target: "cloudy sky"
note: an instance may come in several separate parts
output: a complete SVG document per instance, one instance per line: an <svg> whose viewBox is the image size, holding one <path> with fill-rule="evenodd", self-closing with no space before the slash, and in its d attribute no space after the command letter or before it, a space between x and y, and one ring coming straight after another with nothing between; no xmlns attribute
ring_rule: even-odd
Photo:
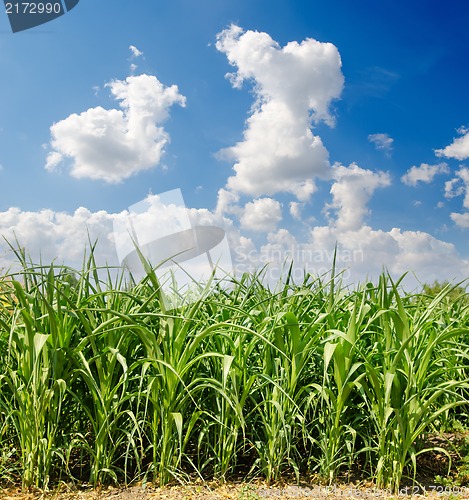
<svg viewBox="0 0 469 500"><path fill-rule="evenodd" d="M5 13L0 13L0 234L10 242L16 237L34 259L55 260L79 266L88 237L97 239L100 262L118 263L112 225L127 214L128 207L180 187L193 222L223 226L227 230L237 272L274 261L272 274L289 257L314 274L327 269L336 243L340 262L353 282L375 277L385 266L394 277L410 271L409 283L469 277L469 100L467 94L469 74L469 6L466 2L346 0L197 0L121 0L81 1L71 12L47 24L13 35ZM13 258L3 238L0 244L0 267L9 267Z"/></svg>

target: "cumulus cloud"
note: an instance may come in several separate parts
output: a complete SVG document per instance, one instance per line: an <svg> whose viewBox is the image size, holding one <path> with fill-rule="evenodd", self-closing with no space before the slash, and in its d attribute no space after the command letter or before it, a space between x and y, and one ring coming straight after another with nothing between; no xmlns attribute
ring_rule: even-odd
<svg viewBox="0 0 469 500"><path fill-rule="evenodd" d="M394 139L387 134L383 133L372 134L368 135L368 140L373 143L376 149L384 151L388 155L390 155L392 151L392 147Z"/></svg>
<svg viewBox="0 0 469 500"><path fill-rule="evenodd" d="M129 49L131 53L131 58L129 59L133 60L143 56L143 52L133 45L129 45ZM134 74L138 67L136 63L131 63L130 66L130 71L133 75Z"/></svg>
<svg viewBox="0 0 469 500"><path fill-rule="evenodd" d="M233 25L217 35L216 48L227 56L229 63L237 69L228 76L234 88L240 88L245 80L254 83L255 102L246 124L243 140L223 151L224 157L235 160L234 167L235 175L229 178L226 186L228 190L253 196L272 195L279 192L292 192L300 201L307 200L315 190L314 177L328 178L330 171L328 153L320 138L314 135L311 128L311 120L322 120L333 126L334 120L329 110L331 101L339 97L343 87L340 56L336 47L329 43L321 43L312 39L307 39L300 43L293 41L282 47L266 33L251 31L244 32L240 27Z"/></svg>
<svg viewBox="0 0 469 500"><path fill-rule="evenodd" d="M107 84L114 99L119 102L120 109L105 109L101 107L91 108L79 114L73 114L51 126L51 150L47 157L46 166L47 171L54 171L67 160L71 161L70 172L73 177L103 180L109 183L117 183L142 171L151 169L158 165L170 139L162 125L169 116L169 110L174 105L185 106L185 97L180 94L176 84L166 88L155 76L143 74L138 76L130 76L123 80L115 80Z"/></svg>
<svg viewBox="0 0 469 500"><path fill-rule="evenodd" d="M445 198L450 199L464 194L463 205L465 209L469 210L469 168L467 167L461 166L457 172L455 177L445 183ZM469 211L464 213L451 213L450 217L456 225L462 228L469 228Z"/></svg>
<svg viewBox="0 0 469 500"><path fill-rule="evenodd" d="M376 230L366 225L353 230L342 230L336 227L316 226L311 229L309 237L305 242L299 242L287 229L281 229L268 235L268 242L260 247L258 251L248 250L252 265L252 269L261 268L267 263L266 282L273 286L289 267L293 263L292 275L296 281L302 281L305 272L315 276L327 275L331 269L337 244L336 264L338 272L342 272L343 283L355 285L370 280L376 280L383 270L388 271L395 280L408 272L403 284L408 291L420 288L420 282L427 282L464 279L469 273L469 261L461 257L453 244L442 241L425 232L415 231L404 231L394 228L389 231Z"/></svg>
<svg viewBox="0 0 469 500"><path fill-rule="evenodd" d="M236 274L257 269L268 263L267 280L274 284L292 261L295 265L293 270L295 279L300 280L305 270L314 275L323 274L330 270L336 243L338 269L344 269L345 282L356 284L367 279L375 279L385 266L395 278L411 270L404 282L409 290L419 285L412 272L423 282L431 282L435 280L462 279L469 275L469 261L461 257L453 245L420 231L405 231L395 228L388 231L376 230L366 225L352 229L344 229L337 226L316 226L311 228L307 239L301 243L285 227L267 234L267 241L257 249L252 240L242 235L230 219L205 209L188 209L189 217L192 225L214 225L225 228L231 250ZM110 213L104 211L92 212L82 207L71 213L49 211L31 212L13 208L0 213L0 234L13 243L16 238L37 263L41 257L45 265L55 259L57 263L64 263L77 269L81 268L84 247L88 244L88 234L92 242L98 237L96 252L97 265L119 265L113 230L115 221L122 221L128 217L128 212ZM7 250L7 245L3 242L0 246L0 268L7 268L14 264L14 258ZM154 205L158 198L150 194L149 198L148 213L143 213L142 224ZM469 214L460 214L460 226L469 227Z"/></svg>
<svg viewBox="0 0 469 500"><path fill-rule="evenodd" d="M461 166L456 173L454 178L450 180L445 183L445 197L449 199L465 194L463 202L463 207L469 209L469 168Z"/></svg>
<svg viewBox="0 0 469 500"><path fill-rule="evenodd" d="M264 232L272 231L282 219L281 205L278 201L271 198L260 198L246 204L243 211L240 221L242 228L253 231Z"/></svg>
<svg viewBox="0 0 469 500"><path fill-rule="evenodd" d="M289 207L290 213L293 218L297 220L301 220L301 218L302 204L293 201L289 203Z"/></svg>
<svg viewBox="0 0 469 500"><path fill-rule="evenodd" d="M461 179L457 177L445 182L445 198L450 199L463 194L465 190L465 187L460 183Z"/></svg>
<svg viewBox="0 0 469 500"><path fill-rule="evenodd" d="M457 213L455 212L450 214L450 216L453 221L458 227L465 228L469 228L469 212L461 213Z"/></svg>
<svg viewBox="0 0 469 500"><path fill-rule="evenodd" d="M440 240L429 234L421 231L406 231L396 228L386 231L375 229L364 223L364 218L369 212L367 205L371 197L377 189L389 186L391 182L389 173L366 170L353 163L347 167L336 163L333 168L334 183L331 188L332 203L325 205L328 211L335 210L336 216L328 226L311 226L306 240L300 241L284 227L267 234L267 243L261 244L259 248L245 247L244 263L250 262L250 270L258 269L267 264L266 281L271 285L275 284L292 262L294 279L302 281L305 271L315 276L326 274L330 271L333 262L335 249L337 244L337 269L342 270L345 283L355 284L368 280L375 280L383 270L388 270L395 279L408 272L403 285L409 290L419 289L421 283L465 278L469 273L469 260L460 255L453 244ZM453 214L452 218L461 225L469 226L469 214ZM458 173L461 182L469 181L469 173L462 169Z"/></svg>
<svg viewBox="0 0 469 500"><path fill-rule="evenodd" d="M92 212L85 208L81 207L71 214L64 212L57 212L47 209L36 212L23 211L18 208L13 207L4 212L0 212L0 234L2 238L0 245L0 268L7 268L15 263L14 257L7 252L7 246L3 238L13 244L17 240L34 262L38 263L40 259L46 264L55 260L59 264L65 263L75 268L81 268L85 249L89 242L99 241L96 254L97 263L102 265L107 262L112 265L117 265L117 256L111 235L112 231L112 221L119 214L110 214L104 211Z"/></svg>
<svg viewBox="0 0 469 500"><path fill-rule="evenodd" d="M85 249L97 240L95 255L97 265L119 266L121 262L134 248L133 242L129 243L129 233L139 245L144 245L163 236L198 225L213 225L224 229L229 243L234 253L238 250L249 251L253 248L251 240L241 235L230 219L203 209L183 209L180 204L167 204L163 206L159 195L149 195L146 199L127 210L117 213L102 211L92 212L86 208L80 207L72 213L61 212L45 209L37 212L25 211L14 207L0 213L0 270L8 269L18 263L5 240L15 245L16 239L35 263L42 262L46 265L54 261L58 264L64 264L76 269L81 269ZM125 229L129 227L129 217L132 221L130 232Z"/></svg>
<svg viewBox="0 0 469 500"><path fill-rule="evenodd" d="M218 191L216 212L220 215L225 213L226 214L240 214L242 210L237 204L240 198L238 194L234 193L222 188Z"/></svg>
<svg viewBox="0 0 469 500"><path fill-rule="evenodd" d="M442 157L453 158L459 160L464 160L469 158L469 131L466 127L462 127L457 131L461 136L454 139L452 143L444 148L435 150L435 155Z"/></svg>
<svg viewBox="0 0 469 500"><path fill-rule="evenodd" d="M339 164L334 165L333 170L333 177L335 181L330 190L333 199L331 203L326 205L325 210L326 214L330 216L330 211L334 210L337 215L333 225L342 231L347 230L356 230L361 227L365 216L369 214L369 210L366 205L376 189L389 186L391 182L390 174L383 172L375 172L364 169L353 163L347 167Z"/></svg>
<svg viewBox="0 0 469 500"><path fill-rule="evenodd" d="M138 48L133 45L130 45L129 48L130 52L131 50L132 57L137 58L143 55L143 52L138 49Z"/></svg>
<svg viewBox="0 0 469 500"><path fill-rule="evenodd" d="M228 240L233 258L236 260L239 252L243 253L252 251L254 248L254 244L250 238L242 235L238 228L231 219L226 217L222 214L214 212L204 208L196 209L192 208L188 210L190 221L193 226L201 225L206 226L216 226L224 229Z"/></svg>
<svg viewBox="0 0 469 500"><path fill-rule="evenodd" d="M405 184L411 186L416 186L420 182L424 183L428 183L432 182L435 176L439 174L445 174L449 173L449 169L447 163L442 163L434 165L430 165L423 162L419 167L413 166L401 177L401 181Z"/></svg>

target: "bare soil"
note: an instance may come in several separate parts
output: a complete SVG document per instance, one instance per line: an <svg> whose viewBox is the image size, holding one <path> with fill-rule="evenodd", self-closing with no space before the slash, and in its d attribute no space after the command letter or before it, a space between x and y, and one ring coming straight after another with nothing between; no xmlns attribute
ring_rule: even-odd
<svg viewBox="0 0 469 500"><path fill-rule="evenodd" d="M206 483L180 486L171 486L160 488L138 485L126 488L112 488L88 490L80 490L65 486L58 490L46 493L38 491L23 492L19 489L0 490L0 500L73 500L145 500L154 499L177 500L248 500L279 499L290 500L315 499L334 500L363 499L370 500L374 499L419 498L439 499L448 498L452 500L469 499L469 488L461 487L447 487L427 486L424 491L415 487L403 487L397 495L383 490L377 490L371 485L361 485L347 484L335 486L301 485L268 486L261 483L231 483L220 485Z"/></svg>
<svg viewBox="0 0 469 500"><path fill-rule="evenodd" d="M418 461L419 476L418 481L421 487L413 486L409 483L403 485L398 493L376 489L372 482L361 481L359 472L343 477L338 485L324 486L318 485L313 477L298 485L287 480L274 486L269 486L262 480L247 482L241 480L224 483L194 481L186 485L171 485L164 487L138 484L128 487L112 487L92 489L85 486L80 487L64 484L49 493L36 490L23 492L19 486L0 490L0 500L145 500L149 499L182 500L256 500L270 499L299 500L307 499L336 500L352 500L404 499L419 498L459 500L469 499L469 473L463 483L468 486L441 486L433 484L435 476L447 477L450 454L453 466L461 460L458 450L464 442L469 443L469 431L429 436L425 447L437 447L434 451L419 456ZM448 454L440 452L444 448ZM449 485L453 482L448 478Z"/></svg>

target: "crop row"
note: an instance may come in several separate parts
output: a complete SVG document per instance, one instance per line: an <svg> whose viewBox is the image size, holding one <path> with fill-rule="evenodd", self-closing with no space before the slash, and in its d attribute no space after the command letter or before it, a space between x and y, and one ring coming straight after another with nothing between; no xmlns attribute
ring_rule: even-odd
<svg viewBox="0 0 469 500"><path fill-rule="evenodd" d="M417 457L426 451L426 435L447 428L456 418L464 425L467 400L469 317L466 301L450 299L449 286L435 297L403 294L389 276L382 274L377 283L366 283L352 290L343 287L333 272L330 278L306 276L302 283L293 283L287 278L275 291L264 287L258 275L245 275L227 287L217 286L200 300L171 311L164 309L158 280L151 269L141 283L126 286L122 276L103 279L103 269L96 269L92 253L79 273L64 267L31 265L19 254L23 269L0 279L0 476L5 481L21 475L24 488L33 485L44 488L57 479L87 481L93 484L150 479L161 484L194 476L223 479L235 474L262 475L269 483L285 475L314 473L331 483L340 471L359 469L379 487L397 489L403 477L417 475Z"/></svg>

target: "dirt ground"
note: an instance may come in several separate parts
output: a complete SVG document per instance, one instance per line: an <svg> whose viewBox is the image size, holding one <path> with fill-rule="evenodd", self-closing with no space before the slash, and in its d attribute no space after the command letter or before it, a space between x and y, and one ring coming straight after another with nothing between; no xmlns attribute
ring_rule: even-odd
<svg viewBox="0 0 469 500"><path fill-rule="evenodd" d="M313 499L335 500L362 499L369 500L373 499L420 498L448 498L452 500L469 499L469 488L447 487L430 486L419 490L415 487L402 488L398 495L375 489L371 486L357 486L352 484L336 486L302 486L290 485L269 487L264 484L233 483L221 485L213 485L207 484L180 486L170 486L163 488L143 487L139 485L126 488L108 488L104 490L75 490L70 487L64 486L59 490L47 493L33 491L25 493L18 489L0 490L0 500L33 500L37 499L46 500L135 500L160 499L173 500L247 500L280 499L290 500Z"/></svg>

